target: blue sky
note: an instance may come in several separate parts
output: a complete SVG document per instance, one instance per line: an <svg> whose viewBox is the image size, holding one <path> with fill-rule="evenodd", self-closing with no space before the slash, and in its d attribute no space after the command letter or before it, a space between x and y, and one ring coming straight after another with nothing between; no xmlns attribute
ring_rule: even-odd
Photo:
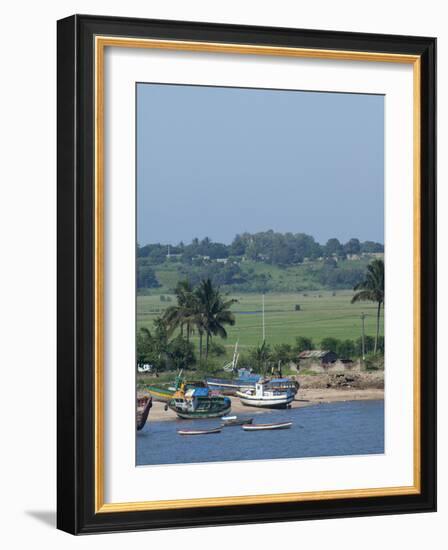
<svg viewBox="0 0 448 550"><path fill-rule="evenodd" d="M262 231L270 229L281 232L308 233L321 243L334 236L345 242L351 237L384 242L384 96L371 95L148 84L137 84L137 239L140 244L189 242L194 238L208 237L215 241L229 243L237 233Z"/></svg>

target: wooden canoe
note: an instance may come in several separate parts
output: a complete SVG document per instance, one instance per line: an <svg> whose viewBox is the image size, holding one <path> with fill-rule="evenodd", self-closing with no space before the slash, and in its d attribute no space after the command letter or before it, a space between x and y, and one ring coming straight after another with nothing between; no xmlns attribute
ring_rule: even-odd
<svg viewBox="0 0 448 550"><path fill-rule="evenodd" d="M202 430L178 430L177 434L182 435L199 435L212 434L219 433L221 432L221 428L214 428L216 429Z"/></svg>
<svg viewBox="0 0 448 550"><path fill-rule="evenodd" d="M291 427L292 423L293 422L281 422L283 423L261 424L244 424L242 427L243 430L248 431L275 430L276 429L287 429Z"/></svg>

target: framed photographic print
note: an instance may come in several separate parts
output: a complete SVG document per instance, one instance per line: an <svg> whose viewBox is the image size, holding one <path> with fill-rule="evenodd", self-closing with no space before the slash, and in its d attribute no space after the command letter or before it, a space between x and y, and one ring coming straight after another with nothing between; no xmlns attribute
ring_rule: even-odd
<svg viewBox="0 0 448 550"><path fill-rule="evenodd" d="M431 38L119 18L76 15L58 22L58 527L72 534L433 511L436 505L435 400L436 332L435 135L435 39Z"/></svg>

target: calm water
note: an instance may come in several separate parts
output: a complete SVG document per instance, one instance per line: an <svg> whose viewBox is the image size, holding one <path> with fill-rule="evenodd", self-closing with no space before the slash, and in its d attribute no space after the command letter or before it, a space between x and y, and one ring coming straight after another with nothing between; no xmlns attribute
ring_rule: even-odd
<svg viewBox="0 0 448 550"><path fill-rule="evenodd" d="M200 429L220 426L220 421L216 419L189 421L185 420L150 422L142 431L137 433L137 465L213 462L246 460L372 454L384 453L384 400L375 401L353 401L316 405L299 409L281 410L254 415L248 407L246 416L254 416L254 423L270 423L278 421L293 421L292 427L287 430L252 432L244 432L240 426L223 428L220 434L193 436L181 436L176 433L178 429Z"/></svg>

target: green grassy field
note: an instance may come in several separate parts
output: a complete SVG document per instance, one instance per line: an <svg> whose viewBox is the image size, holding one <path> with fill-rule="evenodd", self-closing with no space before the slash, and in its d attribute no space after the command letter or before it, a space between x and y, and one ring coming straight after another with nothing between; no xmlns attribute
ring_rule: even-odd
<svg viewBox="0 0 448 550"><path fill-rule="evenodd" d="M271 345L286 343L293 344L297 336L311 337L317 347L322 338L331 337L356 340L361 334L361 311L366 314L365 322L366 334L374 337L376 322L376 304L368 302L353 304L349 303L354 292L347 290L334 291L319 291L303 293L269 293L265 295L265 315L266 341ZM239 301L232 308L236 318L236 325L228 328L228 340L217 339L218 342L225 345L229 355L237 339L242 350L261 344L262 340L262 296L258 294L230 294ZM171 298L171 302L162 302L159 295L137 296L137 328L144 327L151 329L154 319L162 313L164 309L175 302L174 296L164 295ZM300 304L301 311L294 311L295 304ZM383 325L380 332L383 334Z"/></svg>

